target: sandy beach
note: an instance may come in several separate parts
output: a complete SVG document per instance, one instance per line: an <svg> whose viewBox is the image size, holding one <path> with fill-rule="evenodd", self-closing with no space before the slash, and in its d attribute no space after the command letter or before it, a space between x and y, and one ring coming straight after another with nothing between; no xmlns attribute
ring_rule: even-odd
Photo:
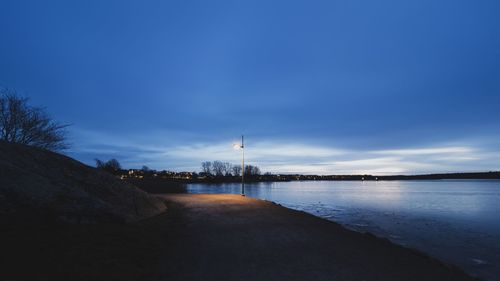
<svg viewBox="0 0 500 281"><path fill-rule="evenodd" d="M164 214L134 224L50 227L3 224L0 260L5 267L0 280L350 280L475 280L456 269L418 252L395 245L386 240L348 230L337 224L305 213L288 209L270 202L234 195L207 195L173 194L161 196L166 200L168 211Z"/></svg>

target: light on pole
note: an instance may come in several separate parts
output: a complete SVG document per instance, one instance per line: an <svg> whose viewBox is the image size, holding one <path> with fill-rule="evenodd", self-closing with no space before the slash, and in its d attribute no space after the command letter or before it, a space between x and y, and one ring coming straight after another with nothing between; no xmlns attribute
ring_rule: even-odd
<svg viewBox="0 0 500 281"><path fill-rule="evenodd" d="M241 139L241 144L235 144L234 147L238 149L241 149L242 153L242 169L241 180L242 178L241 185L241 195L245 197L244 181L245 166L244 157L244 137L242 134Z"/></svg>

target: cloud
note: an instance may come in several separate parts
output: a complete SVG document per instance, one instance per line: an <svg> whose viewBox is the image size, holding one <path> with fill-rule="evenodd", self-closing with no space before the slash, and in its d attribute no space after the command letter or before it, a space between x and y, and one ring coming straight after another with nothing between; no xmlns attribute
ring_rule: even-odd
<svg viewBox="0 0 500 281"><path fill-rule="evenodd" d="M445 172L473 171L484 170L478 168L482 162L488 158L487 154L476 148L469 146L433 146L427 147L402 149L368 150L369 151L357 150L326 149L335 152L327 156L321 155L311 155L299 159L292 154L282 157L279 164L262 162L264 169L280 173L332 174L370 174L379 175L402 174L434 173Z"/></svg>
<svg viewBox="0 0 500 281"><path fill-rule="evenodd" d="M276 142L261 142L255 143L250 146L246 144L245 151L250 159L262 159L285 158L324 158L337 156L347 153L340 149L321 147L306 144L294 143L286 143L278 141ZM226 142L215 144L198 144L177 146L171 147L167 154L174 157L190 158L195 159L239 159L240 156L238 152L234 150L233 146L236 142Z"/></svg>
<svg viewBox="0 0 500 281"><path fill-rule="evenodd" d="M418 155L420 156L425 155L448 154L455 154L459 153L460 154L471 153L475 150L469 147L457 146L453 146L451 147L441 147L419 148L401 149L373 151L372 153L378 154L393 155L407 156Z"/></svg>
<svg viewBox="0 0 500 281"><path fill-rule="evenodd" d="M378 175L410 173L415 170L427 170L439 168L437 164L421 163L408 160L397 157L382 157L378 158L374 158L350 160L343 160L317 163L306 165L301 164L289 165L272 165L268 167L280 172L281 173L294 173L317 174L371 174ZM352 157L356 157L356 155L352 155Z"/></svg>
<svg viewBox="0 0 500 281"><path fill-rule="evenodd" d="M269 140L246 143L245 152L246 163L259 166L261 170L276 173L331 174L372 174L376 175L397 174L408 174L491 170L500 167L496 151L489 151L477 145L436 145L417 147L374 150L351 149L325 145L319 145L305 141ZM240 164L242 151L234 150L233 143L239 143L239 139L216 142L205 140L191 143L185 139L193 139L192 137L180 136L171 131L167 133L172 137L165 137L166 132L153 132L149 138L144 136L117 136L104 132L79 130L75 132L79 140L79 145L74 147L69 154L89 164L93 164L93 158L107 159L116 157L126 168L147 165L155 169L166 169L180 171L198 171L202 161L220 160Z"/></svg>

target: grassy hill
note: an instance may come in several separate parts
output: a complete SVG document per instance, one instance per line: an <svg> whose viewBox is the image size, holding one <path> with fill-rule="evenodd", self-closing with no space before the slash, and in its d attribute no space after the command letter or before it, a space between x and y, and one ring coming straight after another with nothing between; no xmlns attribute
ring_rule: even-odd
<svg viewBox="0 0 500 281"><path fill-rule="evenodd" d="M69 157L49 151L23 145L8 143L0 141L0 216L5 219L18 217L30 213L28 217L41 216L47 219L73 223L120 222L128 222L135 221L164 212L166 207L163 201L157 197L149 194L109 174L83 164Z"/></svg>

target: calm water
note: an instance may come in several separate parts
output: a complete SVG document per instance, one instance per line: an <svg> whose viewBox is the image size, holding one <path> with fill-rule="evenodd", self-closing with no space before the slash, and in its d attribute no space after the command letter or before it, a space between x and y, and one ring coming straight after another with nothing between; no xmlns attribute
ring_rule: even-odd
<svg viewBox="0 0 500 281"><path fill-rule="evenodd" d="M500 181L490 180L443 180L441 181L388 181L372 182L346 181L342 182L320 181L265 183L246 184L246 192L248 196L273 201L290 208L305 211L318 216L338 222L349 228L363 232L367 231L389 239L396 243L421 250L446 262L457 265L472 275L480 277L485 280L500 280ZM189 184L187 191L191 193L240 193L240 184Z"/></svg>

